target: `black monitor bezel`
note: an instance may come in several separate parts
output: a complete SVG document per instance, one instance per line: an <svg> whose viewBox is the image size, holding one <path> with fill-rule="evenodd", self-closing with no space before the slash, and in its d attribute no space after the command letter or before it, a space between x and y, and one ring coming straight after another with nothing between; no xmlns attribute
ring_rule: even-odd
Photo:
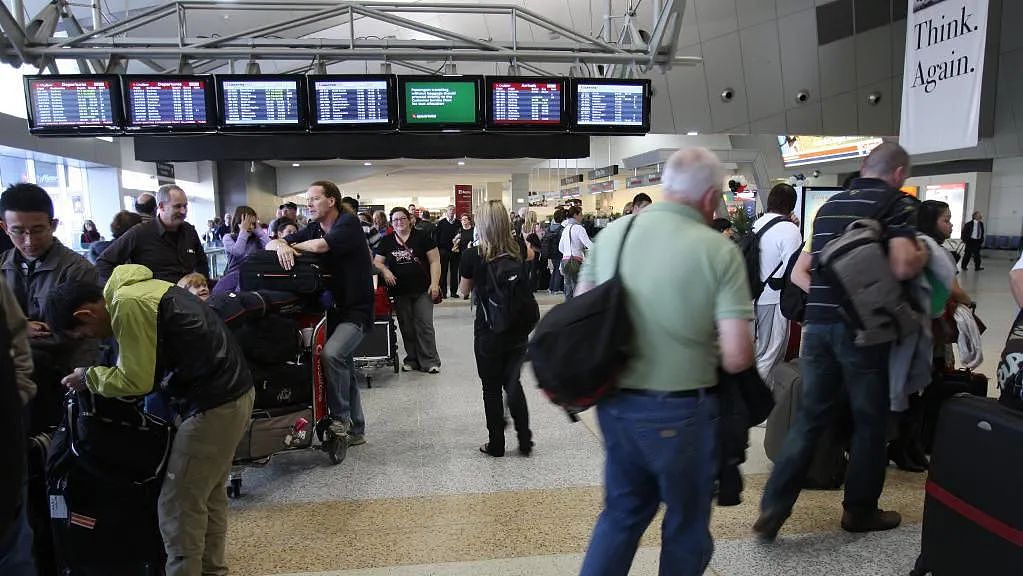
<svg viewBox="0 0 1023 576"><path fill-rule="evenodd" d="M130 74L121 76L121 87L122 93L125 133L132 134L163 133L182 132L192 133L201 132L208 133L215 132L218 127L218 116L215 83L215 77L211 75L168 75ZM201 80L206 82L204 87L206 114L207 121L202 125L144 124L132 124L131 95L130 83L135 80L154 81L190 81Z"/></svg>
<svg viewBox="0 0 1023 576"><path fill-rule="evenodd" d="M651 126L651 79L619 79L597 78L573 78L571 84L571 122L570 131L574 133L585 134L643 135L649 133ZM578 124L578 87L584 84L609 85L641 85L643 89L643 117L644 123L640 126L613 125L607 126L582 125Z"/></svg>
<svg viewBox="0 0 1023 576"><path fill-rule="evenodd" d="M399 130L403 132L482 132L485 128L484 91L484 75L408 75L398 77L398 87L399 109L398 113L399 125ZM470 81L476 84L476 120L472 123L410 124L407 119L405 98L406 86L409 82L449 82L452 81Z"/></svg>
<svg viewBox="0 0 1023 576"><path fill-rule="evenodd" d="M558 133L568 131L570 123L569 91L570 87L569 79L565 77L495 76L485 76L485 96L486 130L496 132L547 132ZM526 123L511 125L497 124L493 114L494 96L493 84L504 82L526 82L549 83L556 82L561 85L560 122L556 124Z"/></svg>
<svg viewBox="0 0 1023 576"><path fill-rule="evenodd" d="M108 74L57 74L53 75L27 75L23 77L23 87L25 95L27 112L27 122L30 134L43 136L48 135L71 136L116 136L124 133L125 120L123 111L122 96L118 75ZM111 113L114 124L110 126L100 125L56 126L37 126L35 103L33 99L32 82L38 80L46 81L61 80L88 81L102 80L109 83L111 99Z"/></svg>
<svg viewBox="0 0 1023 576"><path fill-rule="evenodd" d="M398 129L398 118L399 114L397 76L392 74L327 74L323 75L307 75L307 82L309 130L317 132L392 132ZM372 123L334 124L320 123L317 116L318 107L317 94L315 87L317 81L381 81L387 81L388 97L388 124Z"/></svg>
<svg viewBox="0 0 1023 576"><path fill-rule="evenodd" d="M217 130L224 133L241 132L280 132L284 133L305 132L308 128L308 112L307 108L308 100L306 92L306 82L303 75L297 74L231 74L227 75L215 75L217 114ZM226 123L225 97L223 85L224 81L245 81L247 80L264 81L287 80L296 82L296 96L298 116L298 125L267 124L252 124L240 125Z"/></svg>

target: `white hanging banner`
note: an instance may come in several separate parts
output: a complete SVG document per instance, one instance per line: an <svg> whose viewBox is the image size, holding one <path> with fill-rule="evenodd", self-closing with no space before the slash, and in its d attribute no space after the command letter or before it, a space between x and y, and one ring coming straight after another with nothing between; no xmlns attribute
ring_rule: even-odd
<svg viewBox="0 0 1023 576"><path fill-rule="evenodd" d="M909 0L909 10L899 143L911 153L915 154L972 147L978 144L981 92L988 19L988 0Z"/></svg>

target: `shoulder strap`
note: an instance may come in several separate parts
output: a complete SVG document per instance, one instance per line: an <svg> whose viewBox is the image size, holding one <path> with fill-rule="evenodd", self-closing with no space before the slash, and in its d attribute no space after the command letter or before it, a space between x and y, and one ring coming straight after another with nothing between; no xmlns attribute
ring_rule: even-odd
<svg viewBox="0 0 1023 576"><path fill-rule="evenodd" d="M777 224L785 220L784 216L778 215L778 217L772 220L766 224L755 234L758 240L772 227Z"/></svg>
<svg viewBox="0 0 1023 576"><path fill-rule="evenodd" d="M628 223L619 248L619 252L616 259L615 269L613 277L619 276L621 263L627 238L631 231L633 225L638 217L638 215L634 215Z"/></svg>

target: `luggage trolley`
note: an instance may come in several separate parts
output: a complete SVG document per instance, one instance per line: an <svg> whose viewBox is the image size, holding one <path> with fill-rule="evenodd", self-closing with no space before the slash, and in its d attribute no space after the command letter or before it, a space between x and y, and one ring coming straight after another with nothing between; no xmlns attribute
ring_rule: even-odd
<svg viewBox="0 0 1023 576"><path fill-rule="evenodd" d="M374 369L383 368L390 366L396 374L400 372L400 363L397 344L397 331L393 311L393 302L389 297L385 286L376 286L374 300L374 323L372 331L364 338L354 353L355 367L360 370L368 368ZM372 376L365 375L367 387L372 387Z"/></svg>
<svg viewBox="0 0 1023 576"><path fill-rule="evenodd" d="M236 451L231 470L227 489L229 498L238 498L241 494L243 469L253 466L266 466L273 456L285 452L315 448L326 452L333 465L339 464L344 458L339 440L329 429L330 420L328 415L326 395L326 379L321 359L322 353L327 340L327 318L325 314L305 314L297 316L298 324L303 330L312 329L312 336L304 344L299 364L309 364L310 370L311 402L288 405L270 409L255 408L250 422Z"/></svg>

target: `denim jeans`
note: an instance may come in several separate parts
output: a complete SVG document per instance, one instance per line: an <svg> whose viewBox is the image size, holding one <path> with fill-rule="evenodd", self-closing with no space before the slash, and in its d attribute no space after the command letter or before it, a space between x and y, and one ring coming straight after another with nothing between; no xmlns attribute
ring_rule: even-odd
<svg viewBox="0 0 1023 576"><path fill-rule="evenodd" d="M582 567L581 576L624 576L628 573L641 537L656 513L661 502L665 503L660 560L660 575L702 576L714 551L709 525L714 487L718 469L718 397L712 394L684 397L619 393L598 405L599 422L605 443L605 507L598 519Z"/></svg>
<svg viewBox="0 0 1023 576"><path fill-rule="evenodd" d="M888 387L888 368L889 344L858 348L853 342L853 333L842 323L805 325L802 338L802 393L799 410L766 487L761 504L763 512L787 517L799 495L805 474L811 463L817 439L835 416L834 410L845 383L853 419L853 432L845 486L844 509L856 513L869 513L877 509L878 500L883 488L887 463L886 432L889 402Z"/></svg>
<svg viewBox="0 0 1023 576"><path fill-rule="evenodd" d="M323 351L323 362L325 367L328 387L327 396L329 412L334 419L349 422L353 433L365 434L365 420L359 390L356 379L353 355L364 336L363 328L356 323L344 322L337 326L327 341Z"/></svg>
<svg viewBox="0 0 1023 576"><path fill-rule="evenodd" d="M564 289L564 295L565 301L569 300L574 297L575 288L577 283L576 279L569 275L562 272L562 276Z"/></svg>
<svg viewBox="0 0 1023 576"><path fill-rule="evenodd" d="M23 488L21 508L17 517L0 542L0 574L7 576L36 576L37 572L33 554L33 533L28 521L27 511L28 503L27 490Z"/></svg>
<svg viewBox="0 0 1023 576"><path fill-rule="evenodd" d="M560 267L560 260L554 260L553 263L549 288L552 293L564 290L564 279Z"/></svg>

